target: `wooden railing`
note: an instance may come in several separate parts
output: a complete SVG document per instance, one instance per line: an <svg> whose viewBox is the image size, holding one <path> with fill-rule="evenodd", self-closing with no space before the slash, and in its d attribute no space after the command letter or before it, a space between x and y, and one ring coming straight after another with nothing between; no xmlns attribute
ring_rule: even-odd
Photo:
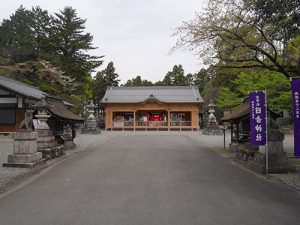
<svg viewBox="0 0 300 225"><path fill-rule="evenodd" d="M122 122L114 122L114 127L127 127L131 126L131 127L135 126L139 127L143 126L144 127L167 127L168 125L168 121L135 121L135 124L134 121L124 121ZM170 126L175 126L173 127L180 126L180 127L187 126L191 126L191 121L170 121Z"/></svg>

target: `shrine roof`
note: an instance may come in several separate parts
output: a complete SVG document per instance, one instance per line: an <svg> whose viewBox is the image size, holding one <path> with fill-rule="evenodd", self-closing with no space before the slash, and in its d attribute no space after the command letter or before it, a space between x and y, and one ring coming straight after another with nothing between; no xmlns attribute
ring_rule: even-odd
<svg viewBox="0 0 300 225"><path fill-rule="evenodd" d="M48 97L46 100L50 106L49 111L53 114L59 117L64 120L69 120L79 122L83 122L84 119L76 115L67 109L64 103L61 99L59 99Z"/></svg>
<svg viewBox="0 0 300 225"><path fill-rule="evenodd" d="M220 119L223 121L230 121L239 120L245 117L249 116L249 112L250 108L249 103L250 102L246 101L245 102L235 108L233 108L230 114L225 116Z"/></svg>
<svg viewBox="0 0 300 225"><path fill-rule="evenodd" d="M27 102L30 104L33 104L45 97L47 102L52 106L49 110L50 112L58 117L63 120L68 120L72 121L79 122L83 121L84 119L76 115L70 111L68 110L66 106L71 106L73 105L59 98L56 98L52 96L45 92L44 92L37 88L11 79L5 78L7 77L0 76L0 87L8 91L9 92L25 97Z"/></svg>
<svg viewBox="0 0 300 225"><path fill-rule="evenodd" d="M40 99L46 96L48 96L50 95L46 93L35 87L22 83L21 82L6 78L7 77L0 76L0 87L2 87L7 90L28 98Z"/></svg>
<svg viewBox="0 0 300 225"><path fill-rule="evenodd" d="M141 103L146 101L150 99L154 99L160 102L167 103L202 103L204 102L201 96L197 87L193 86L149 86L145 87L108 87L104 96L101 102L104 103Z"/></svg>

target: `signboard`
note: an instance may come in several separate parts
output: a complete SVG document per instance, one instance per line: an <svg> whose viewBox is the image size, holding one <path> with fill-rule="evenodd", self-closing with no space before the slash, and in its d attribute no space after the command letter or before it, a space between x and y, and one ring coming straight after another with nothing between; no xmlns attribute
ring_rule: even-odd
<svg viewBox="0 0 300 225"><path fill-rule="evenodd" d="M254 145L259 145L261 146L266 145L266 112L265 97L265 93L262 91L259 91L255 92L251 92L249 93L250 113L250 128L251 144Z"/></svg>
<svg viewBox="0 0 300 225"><path fill-rule="evenodd" d="M294 156L299 157L300 157L300 78L295 78L291 80L292 98L293 109L294 119Z"/></svg>

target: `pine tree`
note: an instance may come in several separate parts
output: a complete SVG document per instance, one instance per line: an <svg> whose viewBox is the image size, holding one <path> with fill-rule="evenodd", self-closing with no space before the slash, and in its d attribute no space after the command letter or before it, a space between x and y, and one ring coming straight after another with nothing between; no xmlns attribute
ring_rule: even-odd
<svg viewBox="0 0 300 225"><path fill-rule="evenodd" d="M21 5L9 19L3 20L0 30L0 43L1 51L0 55L5 58L9 58L13 63L18 62L22 62L28 60L34 60L36 57L34 45L35 39L31 26L33 24L33 20L30 11L27 10Z"/></svg>
<svg viewBox="0 0 300 225"><path fill-rule="evenodd" d="M118 86L120 80L118 79L119 75L115 72L115 68L113 62L110 62L104 70L97 72L96 77L95 75L93 90L94 99L98 102L102 99L105 93L108 86Z"/></svg>
<svg viewBox="0 0 300 225"><path fill-rule="evenodd" d="M105 84L108 86L117 86L119 85L119 81L121 80L118 79L119 75L114 71L116 70L114 66L113 62L109 62L105 70L104 71L104 76Z"/></svg>
<svg viewBox="0 0 300 225"><path fill-rule="evenodd" d="M54 18L52 18L53 27L52 28L51 39L51 43L53 48L57 54L58 59L55 63L66 72L66 74L76 78L80 81L84 81L85 77L89 74L94 71L94 69L103 63L98 59L102 57L92 56L86 53L88 52L86 51L96 49L92 44L93 36L89 33L84 33L85 25L86 20L82 19L77 16L76 10L70 7L65 7L60 13L56 13Z"/></svg>

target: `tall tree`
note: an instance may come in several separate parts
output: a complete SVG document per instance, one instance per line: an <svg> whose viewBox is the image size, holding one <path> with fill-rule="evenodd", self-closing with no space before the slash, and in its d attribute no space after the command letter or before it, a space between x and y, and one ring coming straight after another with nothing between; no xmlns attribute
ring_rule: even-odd
<svg viewBox="0 0 300 225"><path fill-rule="evenodd" d="M175 65L172 70L172 71L167 72L167 73L164 78L162 82L163 85L170 86L184 86L188 85L187 80L187 79L184 74L184 70L182 66L183 65Z"/></svg>
<svg viewBox="0 0 300 225"><path fill-rule="evenodd" d="M284 23L284 19L291 19L287 16L271 20L265 18L268 14L257 12L258 8L249 3L250 0L210 0L204 13L197 14L194 20L184 23L177 31L174 35L178 37L178 42L175 48L186 46L199 51L205 62L212 63L216 66L223 68L233 68L238 69L259 68L266 69L284 74L287 78L297 74L296 66L296 62L290 60L290 56L287 52L289 42L298 35L300 34L300 30L297 22ZM294 18L298 18L300 8L299 1L289 1L290 5L285 11L285 15L295 14ZM282 29L278 29L279 19L283 24ZM258 0L252 0L256 3L266 1ZM284 6L272 11L275 12L285 7ZM284 34L290 29L289 35ZM265 6L265 11L269 8ZM266 2L275 2L270 0ZM275 1L283 3L283 1Z"/></svg>
<svg viewBox="0 0 300 225"><path fill-rule="evenodd" d="M207 70L203 68L200 71L193 76L195 77L194 80L194 84L199 87L198 88L200 93L203 91L205 86L210 79L207 73Z"/></svg>
<svg viewBox="0 0 300 225"><path fill-rule="evenodd" d="M118 78L119 76L116 72L115 66L114 66L113 62L109 62L105 70L103 71L104 75L105 82L107 86L117 86L119 85L119 81L120 81Z"/></svg>
<svg viewBox="0 0 300 225"><path fill-rule="evenodd" d="M97 72L97 73L94 80L93 93L94 97L98 103L101 99L102 99L105 93L108 86L118 86L120 80L118 79L119 75L116 73L115 68L113 62L110 62L104 70Z"/></svg>
<svg viewBox="0 0 300 225"><path fill-rule="evenodd" d="M152 86L153 84L152 82L145 79L146 80L142 80L141 76L135 76L137 77L133 78L132 79L127 81L124 85L125 86Z"/></svg>
<svg viewBox="0 0 300 225"><path fill-rule="evenodd" d="M34 22L31 13L27 10L21 5L9 19L4 19L0 28L0 43L1 49L0 53L2 57L10 59L13 63L18 62L22 62L28 60L33 60L36 58L35 51L34 42L35 44L35 39L34 34L31 27Z"/></svg>
<svg viewBox="0 0 300 225"><path fill-rule="evenodd" d="M96 49L92 44L93 36L89 33L84 33L85 25L86 20L81 18L77 16L76 10L70 7L66 7L58 13L55 13L55 17L52 18L52 24L51 43L53 48L57 54L59 60L55 63L66 72L66 74L76 78L81 81L84 81L85 77L92 72L96 68L102 64L101 57L96 56L92 56L87 53L90 50Z"/></svg>
<svg viewBox="0 0 300 225"><path fill-rule="evenodd" d="M43 10L38 6L37 7L33 7L31 11L30 10L30 14L32 18L32 26L31 24L33 34L34 36L34 48L36 53L36 57L39 59L43 58L44 59L49 59L51 60L49 56L53 54L49 46L49 36L51 31L51 27L50 16L48 12L49 11Z"/></svg>

